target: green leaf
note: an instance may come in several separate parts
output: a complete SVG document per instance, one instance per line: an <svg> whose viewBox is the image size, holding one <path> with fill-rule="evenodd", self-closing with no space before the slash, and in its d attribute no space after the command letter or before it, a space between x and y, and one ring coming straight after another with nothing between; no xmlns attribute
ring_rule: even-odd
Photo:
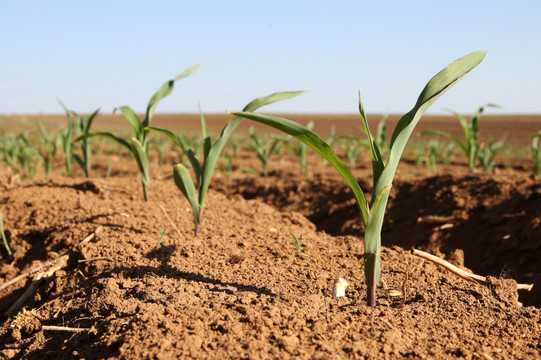
<svg viewBox="0 0 541 360"><path fill-rule="evenodd" d="M383 187L391 184L403 151L410 136L421 117L428 108L446 91L481 62L486 55L486 51L478 51L467 55L453 62L433 77L427 84L421 93L414 108L400 119L391 137L391 148L388 162L380 177L374 188L374 193L379 193Z"/></svg>
<svg viewBox="0 0 541 360"><path fill-rule="evenodd" d="M202 172L201 166L193 150L189 145L185 143L184 139L174 134L174 133L167 129L155 127L149 126L151 127L145 128L150 130L159 132L165 135L177 145L182 150L184 154L186 154L196 174L196 178L198 178Z"/></svg>
<svg viewBox="0 0 541 360"><path fill-rule="evenodd" d="M362 101L360 91L359 93L359 111L366 135L368 139L368 143L371 155L373 172L374 179L374 183L377 183L380 175L383 171L384 167L383 161L380 150L369 129L367 118L365 114L364 107Z"/></svg>
<svg viewBox="0 0 541 360"><path fill-rule="evenodd" d="M224 146L233 132L242 121L242 117L236 117L225 125L219 137L213 145L204 161L203 169L202 182L199 186L199 200L202 207L217 163ZM305 91L291 91L289 92L276 92L266 96L260 97L252 101L244 107L244 111L253 111L263 106L280 101L292 98L305 93Z"/></svg>
<svg viewBox="0 0 541 360"><path fill-rule="evenodd" d="M457 138L443 131L435 130L427 130L429 131L424 131L420 134L423 136L428 136L433 135L440 136L446 138L454 143L458 146L463 150L466 155L468 152L467 146Z"/></svg>
<svg viewBox="0 0 541 360"><path fill-rule="evenodd" d="M297 96L306 92L307 91L292 91L290 92L276 92L271 94L267 96L261 97L254 100L247 104L242 110L246 112L251 112L263 106L279 101L292 98Z"/></svg>
<svg viewBox="0 0 541 360"><path fill-rule="evenodd" d="M149 166L149 161L147 153L142 143L134 137L132 139L132 152L134 155L140 169L142 176L143 183L146 185L150 184Z"/></svg>
<svg viewBox="0 0 541 360"><path fill-rule="evenodd" d="M131 127L135 136L139 141L144 141L141 137L143 129L143 127L140 119L135 113L129 106L122 106L113 110L113 113L115 113L117 109L119 109L130 123Z"/></svg>
<svg viewBox="0 0 541 360"><path fill-rule="evenodd" d="M247 118L270 126L286 133L298 139L313 149L331 164L339 173L344 179L353 192L357 200L362 216L364 222L367 223L369 211L367 202L365 196L348 167L344 164L327 144L307 128L293 121L284 118L251 113L252 112L236 112L231 115Z"/></svg>
<svg viewBox="0 0 541 360"><path fill-rule="evenodd" d="M93 137L101 137L106 138L113 141L127 149L129 152L133 154L132 148L130 144L124 139L112 134L113 133L105 132L98 132L94 133L88 133L80 136L74 141L78 141Z"/></svg>
<svg viewBox="0 0 541 360"><path fill-rule="evenodd" d="M186 198L189 202L191 206L196 226L200 223L200 215L202 207L199 202L194 183L187 169L181 164L174 165L173 172L174 180L176 185Z"/></svg>
<svg viewBox="0 0 541 360"><path fill-rule="evenodd" d="M92 123L99 113L100 111L100 109L98 108L87 118L86 123L84 126L83 131L84 133L88 133L90 129Z"/></svg>
<svg viewBox="0 0 541 360"><path fill-rule="evenodd" d="M203 139L203 158L206 159L210 150L212 146L212 144L209 132L208 127L203 114L200 107L199 107L201 122L202 131Z"/></svg>
<svg viewBox="0 0 541 360"><path fill-rule="evenodd" d="M155 109L159 102L165 97L171 94L173 90L175 82L192 74L201 66L201 63L187 69L182 73L174 77L174 79L165 82L159 89L151 98L147 106L146 117L143 123L143 127L148 127L152 118L154 114Z"/></svg>

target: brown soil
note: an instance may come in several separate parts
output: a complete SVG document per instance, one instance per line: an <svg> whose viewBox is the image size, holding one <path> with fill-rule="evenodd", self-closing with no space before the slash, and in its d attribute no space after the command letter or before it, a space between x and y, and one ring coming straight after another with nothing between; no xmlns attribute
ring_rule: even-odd
<svg viewBox="0 0 541 360"><path fill-rule="evenodd" d="M541 129L541 116L537 115L483 115L480 119L480 140L484 141L504 139L507 146L529 146L531 140L530 136ZM338 134L361 136L365 135L360 128L361 124L359 114L278 114L303 124L314 121L314 130L319 136L327 137L333 127ZM56 130L62 126L66 126L67 118L63 115L6 115L0 116L0 129L7 129L11 132L17 133L22 131L33 130L37 131L37 121L41 122L47 129ZM156 114L153 120L153 125L167 128L179 133L190 134L200 134L200 114ZM457 119L450 115L425 115L414 131L413 141L423 131L436 129L445 131L461 139L465 136ZM130 130L127 120L121 115L100 114L93 123L92 127L93 131L103 131L124 132L128 135ZM231 115L224 114L205 114L205 118L211 132L218 134L226 123L232 119ZM252 122L245 121L238 128L237 133L247 133L249 128L253 127L256 133L262 133L275 132L270 127ZM390 136L401 115L391 114L387 120L387 135ZM371 128L375 130L382 116L378 114L369 114L368 118Z"/></svg>
<svg viewBox="0 0 541 360"><path fill-rule="evenodd" d="M417 358L530 359L541 357L541 269L541 181L525 172L501 167L493 174L468 172L464 165L439 166L437 174L405 162L399 167L383 230L382 279L389 288L406 289L406 298L388 296L381 282L377 307L366 307L360 216L352 195L341 179L314 154L309 157L311 173L304 177L295 159L287 156L272 161L268 178L248 174L242 168L261 169L253 154L242 153L230 175L217 171L206 202L201 236L195 236L189 206L171 179L171 166L153 167L150 202L144 202L134 163L128 159L116 159L112 178L103 178L109 159L98 159L92 179L54 175L52 179L15 180L8 169L0 168L0 205L4 215L4 226L10 243L17 246L13 262L0 264L1 284L34 267L40 270L0 291L0 357L7 359L104 359L166 359L183 358L242 359L293 358L334 359L352 358L385 359ZM413 247L428 251L481 275L492 276L487 286L469 282L409 253ZM42 264L66 254L70 257L52 276L34 281L36 274L49 269ZM345 298L331 299L333 281L340 276L349 282ZM362 167L353 170L362 187L369 193L371 169ZM33 285L36 289L9 316L4 313ZM290 233L295 234L307 250L297 254ZM516 290L516 283L535 283L533 291ZM440 216L435 223L417 222L430 216Z"/></svg>

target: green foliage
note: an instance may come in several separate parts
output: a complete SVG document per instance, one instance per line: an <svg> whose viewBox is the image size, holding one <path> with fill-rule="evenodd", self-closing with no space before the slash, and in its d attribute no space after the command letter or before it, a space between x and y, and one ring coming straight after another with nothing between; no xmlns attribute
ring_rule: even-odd
<svg viewBox="0 0 541 360"><path fill-rule="evenodd" d="M483 145L479 143L478 136L479 138L479 119L486 107L499 107L498 105L492 104L486 104L486 105L479 107L472 117L469 121L463 116L453 111L451 111L459 121L465 136L465 141L463 142L457 138L446 132L437 130L425 131L420 134L423 135L434 135L443 137L448 139L455 143L464 153L468 159L469 168L471 172L476 172L476 162L479 157L479 153Z"/></svg>
<svg viewBox="0 0 541 360"><path fill-rule="evenodd" d="M250 141L251 139L250 145L253 150L255 150L256 154L262 165L263 176L268 176L268 167L270 163L271 158L274 154L278 153L279 149L282 144L283 140L279 137L266 138L264 139L260 137L253 132L253 127L251 127L249 131Z"/></svg>
<svg viewBox="0 0 541 360"><path fill-rule="evenodd" d="M288 139L286 142L288 146L293 152L296 155L302 170L304 176L307 176L308 172L307 159L306 160L307 154L307 145L304 143L296 140L293 142ZM314 123L311 119L306 126L307 129L312 130Z"/></svg>
<svg viewBox="0 0 541 360"><path fill-rule="evenodd" d="M4 230L3 223L3 214L1 209L0 211L0 235L1 235L4 246L7 252L9 257L13 256L12 255L12 250L8 243Z"/></svg>
<svg viewBox="0 0 541 360"><path fill-rule="evenodd" d="M37 148L31 145L27 139L27 135L23 133L17 136L12 135L0 136L0 161L16 171L19 176L31 178L35 176L38 168L39 157Z"/></svg>
<svg viewBox="0 0 541 360"><path fill-rule="evenodd" d="M38 154L42 161L45 169L47 179L50 179L51 172L53 163L59 146L60 139L57 135L52 133L48 133L40 122L38 122L38 127L41 134L40 143L39 148L37 148Z"/></svg>
<svg viewBox="0 0 541 360"><path fill-rule="evenodd" d="M298 238L294 233L290 232L291 237L292 235L293 241L290 243L294 245L298 255L307 250L307 248L303 245L300 242Z"/></svg>
<svg viewBox="0 0 541 360"><path fill-rule="evenodd" d="M435 172L438 163L449 164L453 161L454 155L455 144L451 142L443 143L436 140L431 140L427 143L419 143L414 145L415 162L417 166L422 166L424 163L431 171Z"/></svg>
<svg viewBox="0 0 541 360"><path fill-rule="evenodd" d="M188 158L194 173L195 181L192 178L186 166L182 164L178 164L173 167L173 174L175 183L179 189L189 202L194 216L195 234L199 236L201 229L201 224L205 199L214 171L223 149L227 141L233 132L243 119L238 116L226 124L217 140L212 143L206 122L203 114L201 114L202 136L203 140L202 157L202 161L199 160L198 153L185 142L183 137L176 135L169 130L155 127L149 127L144 129L160 132L165 135L170 139L186 154ZM256 99L249 103L244 109L246 111L253 111L265 105L278 101L291 98L299 95L304 92L299 91L295 92L280 92Z"/></svg>
<svg viewBox="0 0 541 360"><path fill-rule="evenodd" d="M421 93L413 109L402 117L398 123L391 137L388 161L384 164L378 144L370 132L363 105L359 95L359 109L361 117L368 139L372 162L374 184L370 204L350 170L338 157L326 143L305 127L293 121L280 117L261 115L246 111L231 113L235 116L247 118L273 127L295 137L309 146L328 161L340 174L353 191L359 207L365 227L364 255L365 265L365 280L367 284L367 304L374 307L376 303L376 288L380 275L381 231L386 207L394 176L403 151L414 128L426 110L447 90L482 61L486 53L485 51L478 51L456 60L432 78L427 84Z"/></svg>
<svg viewBox="0 0 541 360"><path fill-rule="evenodd" d="M143 193L145 201L149 201L148 190L150 182L149 161L148 157L149 151L148 135L150 131L150 124L157 106L162 99L172 93L175 82L190 75L196 71L201 64L199 64L185 70L182 74L177 75L174 79L165 82L151 98L148 103L144 119L140 119L138 115L128 106L122 106L118 108L129 122L133 131L133 137L128 141L113 134L108 132L90 133L80 136L77 140L83 140L95 136L99 136L107 138L117 143L126 149L135 159L138 165L142 179Z"/></svg>
<svg viewBox="0 0 541 360"><path fill-rule="evenodd" d="M488 145L481 145L479 152L478 157L482 166L485 171L489 172L493 172L495 164L495 158L498 152L502 149L504 144L503 140L496 142L491 140Z"/></svg>
<svg viewBox="0 0 541 360"><path fill-rule="evenodd" d="M343 151L349 163L349 167L352 169L356 167L356 162L360 159L363 152L367 149L368 145L367 141L363 139L358 138L354 136L349 136L343 135L338 137L336 142Z"/></svg>
<svg viewBox="0 0 541 360"><path fill-rule="evenodd" d="M62 146L66 159L66 165L67 173L70 174L72 167L72 155L83 170L85 177L89 177L91 166L91 140L88 136L90 129L92 123L99 113L99 109L96 110L85 119L74 111L68 110L64 104L59 99L58 101L64 110L68 119L68 126L66 131L62 136ZM73 150L73 141L74 131L76 131L77 137L81 137L80 143L81 145L81 155L77 154L72 154Z"/></svg>

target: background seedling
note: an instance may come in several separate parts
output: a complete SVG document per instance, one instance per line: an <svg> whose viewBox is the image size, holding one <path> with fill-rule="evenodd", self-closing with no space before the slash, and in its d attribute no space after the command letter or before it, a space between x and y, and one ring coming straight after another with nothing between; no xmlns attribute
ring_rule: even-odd
<svg viewBox="0 0 541 360"><path fill-rule="evenodd" d="M469 121L463 116L453 111L451 111L459 121L464 132L465 138L464 142L446 132L437 130L424 131L420 135L432 135L441 136L454 142L465 154L468 160L470 171L475 172L476 170L476 162L482 146L479 142L479 119L486 107L499 107L498 105L492 104L487 104L478 108L478 109Z"/></svg>
<svg viewBox="0 0 541 360"><path fill-rule="evenodd" d="M199 64L185 70L182 74L177 75L174 79L165 82L151 98L148 103L145 116L143 120L128 106L121 106L119 109L130 123L134 135L128 143L128 141L109 132L89 133L78 138L78 140L83 140L93 136L99 136L107 138L114 141L125 148L135 159L138 165L142 178L143 195L146 202L149 200L148 190L150 182L149 161L149 150L148 135L150 131L149 127L158 103L165 97L171 94L173 90L175 82L190 75L196 71L201 64Z"/></svg>
<svg viewBox="0 0 541 360"><path fill-rule="evenodd" d="M59 99L58 101L64 110L68 119L68 127L65 134L62 137L63 147L66 157L66 165L68 174L71 173L72 141L74 134L74 129L76 129L78 137L84 136L80 141L82 155L75 154L73 155L76 161L83 170L85 178L89 176L91 165L91 139L87 137L89 133L92 123L97 116L100 110L96 110L85 119L74 111L68 110L62 102ZM72 119L75 115L76 120Z"/></svg>
<svg viewBox="0 0 541 360"><path fill-rule="evenodd" d="M294 245L298 255L307 250L307 248L301 244L298 238L294 233L290 232L290 234L293 238L293 241L290 243Z"/></svg>
<svg viewBox="0 0 541 360"><path fill-rule="evenodd" d="M381 232L385 210L392 185L393 179L405 146L416 125L426 110L447 90L482 61L486 53L485 51L478 51L456 60L432 78L427 84L421 93L413 109L400 119L391 137L388 162L384 164L380 150L370 131L362 102L359 95L359 109L361 117L368 139L372 162L374 185L370 204L350 170L338 157L326 143L304 126L285 118L263 115L245 111L232 113L234 116L247 118L273 127L289 134L304 142L327 160L340 174L353 191L359 207L365 227L364 255L365 265L365 279L367 286L367 305L376 306L376 286L380 277Z"/></svg>
<svg viewBox="0 0 541 360"><path fill-rule="evenodd" d="M484 170L490 172L494 172L495 160L496 156L498 152L502 149L504 144L503 140L496 142L491 140L488 145L482 145L478 155L481 164Z"/></svg>
<svg viewBox="0 0 541 360"><path fill-rule="evenodd" d="M306 157L307 155L307 145L304 143L296 140L291 142L290 139L284 139L284 141L297 157L302 171L304 176L307 176L308 172L307 161ZM311 119L306 126L307 129L312 130L314 123Z"/></svg>
<svg viewBox="0 0 541 360"><path fill-rule="evenodd" d="M262 170L263 176L268 176L268 167L270 163L271 157L276 153L278 153L279 147L282 146L282 139L278 137L266 138L262 138L257 135L253 132L253 127L251 127L249 133L251 142L250 143L251 148L256 151L257 157L260 161L262 165Z"/></svg>
<svg viewBox="0 0 541 360"><path fill-rule="evenodd" d="M347 136L339 136L337 142L344 152L345 155L348 160L350 168L355 168L357 161L361 158L362 154L368 145L366 140L362 139L352 136Z"/></svg>
<svg viewBox="0 0 541 360"><path fill-rule="evenodd" d="M38 153L43 163L46 173L46 178L49 179L51 173L52 167L57 150L59 146L59 137L52 133L48 133L40 122L38 122L38 127L41 134L40 148L38 149Z"/></svg>
<svg viewBox="0 0 541 360"><path fill-rule="evenodd" d="M212 143L206 122L202 113L201 120L203 144L203 157L202 161L199 160L197 152L186 143L183 137L176 135L168 129L153 127L149 127L145 129L161 132L172 140L182 151L188 158L193 170L195 177L195 183L185 165L181 164L174 165L173 174L175 183L184 196L187 198L191 206L194 218L195 230L195 234L199 236L201 229L201 223L205 199L214 171L223 149L227 141L233 132L244 118L237 117L226 124L219 137L214 144ZM251 102L245 107L245 111L252 111L267 104L301 95L302 91L295 92L280 92L256 99Z"/></svg>
<svg viewBox="0 0 541 360"><path fill-rule="evenodd" d="M159 243L161 248L164 248L165 247L164 242L165 229L162 228L161 230L160 237L160 243Z"/></svg>
<svg viewBox="0 0 541 360"><path fill-rule="evenodd" d="M1 235L4 246L9 257L13 256L12 255L12 250L8 243L8 241L5 234L3 224L3 214L1 209L0 211L0 235Z"/></svg>

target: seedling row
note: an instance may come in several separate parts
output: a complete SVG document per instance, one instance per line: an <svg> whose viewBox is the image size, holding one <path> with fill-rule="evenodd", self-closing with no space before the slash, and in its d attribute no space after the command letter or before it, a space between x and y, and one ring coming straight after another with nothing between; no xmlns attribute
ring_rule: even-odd
<svg viewBox="0 0 541 360"><path fill-rule="evenodd" d="M144 114L140 116L129 106L121 106L114 111L123 114L130 131L122 133L94 132L91 125L99 115L99 109L84 117L59 102L66 114L67 124L65 128L48 132L40 122L36 130L15 135L9 134L0 136L0 161L21 177L33 178L41 168L48 179L56 168L65 176L82 175L86 177L93 177L92 157L104 154L128 158L137 165L144 200L148 201L156 189L152 188L151 161L161 166L166 166L165 154L175 153L171 171L174 182L191 207L195 234L199 235L205 225L204 214L206 196L216 169L227 175L231 174L241 152L252 151L260 162L260 168L242 168L246 173L258 176L269 176L269 165L278 157L288 155L298 158L299 176L311 176L307 156L309 148L322 157L318 166L334 168L351 189L358 205L364 230L364 264L367 289L366 300L368 305L376 306L376 289L380 276L381 233L388 200L397 168L404 157L411 159L419 166L427 166L435 172L439 164L450 164L462 156L471 172L482 171L493 172L499 156L502 163L511 163L511 150L505 147L505 139L480 142L479 135L482 130L482 115L486 108L496 106L491 104L481 106L470 118L453 113L463 130L463 137L458 137L436 129L423 132L414 144L408 143L415 127L426 110L442 95L483 60L485 51L472 53L451 63L428 82L411 111L405 114L397 124L390 138L387 138L386 116L382 117L375 131L370 130L363 103L359 93L359 135L336 135L334 130L324 139L315 134L313 121L301 124L282 117L254 113L266 105L300 96L304 91L279 92L257 98L247 104L241 111L230 113L231 117L218 136L211 136L204 114L200 113L201 135L193 136L153 125L154 114L161 100L172 93L177 82L195 73L199 65L190 68L163 84L149 100ZM531 164L526 170L541 176L541 149L539 143L541 131L531 134L529 153ZM250 130L248 134L235 134L235 130L245 119L275 128L279 134L261 136ZM367 197L351 170L367 164L372 164L372 194ZM291 233L299 255L303 248L295 235ZM111 175L114 164L110 160L106 175ZM4 245L10 257L10 246L3 236Z"/></svg>

